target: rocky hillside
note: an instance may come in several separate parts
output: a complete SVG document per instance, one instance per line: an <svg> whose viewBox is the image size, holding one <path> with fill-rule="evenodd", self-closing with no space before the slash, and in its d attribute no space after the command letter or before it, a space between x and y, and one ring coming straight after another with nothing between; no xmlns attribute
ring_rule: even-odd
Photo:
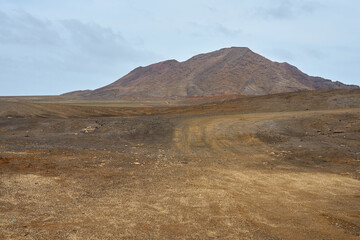
<svg viewBox="0 0 360 240"><path fill-rule="evenodd" d="M231 47L223 49L210 53L197 55L184 62L179 62L175 60L170 60L150 65L146 67L138 67L125 76L114 82L104 87L91 91L76 92L75 94L66 94L70 96L99 99L108 99L132 97L141 98L157 97L158 98L181 97L199 96L240 95L261 95L285 92L290 92L304 90L320 90L339 89L358 88L357 86L344 84L339 82L333 82L329 80L318 77L313 77L309 76L290 64L274 62L260 55L253 52L248 48Z"/></svg>

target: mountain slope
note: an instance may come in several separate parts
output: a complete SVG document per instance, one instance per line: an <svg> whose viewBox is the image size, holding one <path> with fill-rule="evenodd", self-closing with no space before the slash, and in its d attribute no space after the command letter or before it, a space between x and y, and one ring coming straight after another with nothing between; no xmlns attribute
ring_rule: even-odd
<svg viewBox="0 0 360 240"><path fill-rule="evenodd" d="M91 91L80 93L80 96L88 98L101 98L108 99L130 97L144 98L153 97L159 97L161 98L172 97L207 96L228 95L234 94L243 95L260 95L303 90L322 90L348 88L357 88L357 86L347 85L338 82L334 82L318 77L311 77L302 72L295 67L286 63L281 63L273 62L253 52L247 48L232 47L223 49L210 53L197 55L184 62L179 62L175 60L166 61L135 69L125 76L107 86Z"/></svg>

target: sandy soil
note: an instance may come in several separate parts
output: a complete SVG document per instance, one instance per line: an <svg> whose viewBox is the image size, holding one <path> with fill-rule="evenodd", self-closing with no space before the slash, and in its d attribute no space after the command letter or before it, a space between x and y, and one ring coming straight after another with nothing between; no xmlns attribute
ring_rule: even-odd
<svg viewBox="0 0 360 240"><path fill-rule="evenodd" d="M303 99L323 99L307 104L298 104L299 97L280 95L235 101L183 108L141 109L117 109L108 116L102 116L106 110L86 115L89 105L84 111L79 105L79 111L68 110L68 106L57 105L57 109L47 106L49 112L44 116L44 105L22 103L23 109L16 108L18 103L1 102L3 112L0 123L0 239L351 239L360 239L360 114L359 97L333 92L326 95L312 94L301 95ZM82 116L70 116L80 112Z"/></svg>

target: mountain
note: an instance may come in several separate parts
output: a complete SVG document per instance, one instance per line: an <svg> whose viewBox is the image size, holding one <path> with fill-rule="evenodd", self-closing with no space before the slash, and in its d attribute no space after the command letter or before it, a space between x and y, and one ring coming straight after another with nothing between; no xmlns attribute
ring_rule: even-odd
<svg viewBox="0 0 360 240"><path fill-rule="evenodd" d="M101 99L111 99L131 97L140 98L153 98L192 97L201 96L238 95L260 95L307 90L322 90L339 89L358 88L358 86L350 85L346 85L340 82L333 82L329 80L318 77L313 77L309 76L290 64L274 62L260 55L255 53L248 48L236 47L232 47L204 54L197 55L184 62L179 62L175 60L170 60L150 65L146 67L138 67L125 76L106 86L92 91L87 91L70 93L65 95L88 98Z"/></svg>

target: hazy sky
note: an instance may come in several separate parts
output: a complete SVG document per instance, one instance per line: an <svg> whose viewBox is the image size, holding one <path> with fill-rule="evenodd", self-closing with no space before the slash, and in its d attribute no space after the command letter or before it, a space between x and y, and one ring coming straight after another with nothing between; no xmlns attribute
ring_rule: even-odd
<svg viewBox="0 0 360 240"><path fill-rule="evenodd" d="M360 66L360 0L183 0L179 1L163 0L61 0L0 0L0 95L24 95L57 94L80 89L94 89L110 83L126 74L134 68L169 59L185 60L197 54L232 46L245 46L272 60L293 64L306 73L348 83L360 85L360 78L358 73Z"/></svg>

